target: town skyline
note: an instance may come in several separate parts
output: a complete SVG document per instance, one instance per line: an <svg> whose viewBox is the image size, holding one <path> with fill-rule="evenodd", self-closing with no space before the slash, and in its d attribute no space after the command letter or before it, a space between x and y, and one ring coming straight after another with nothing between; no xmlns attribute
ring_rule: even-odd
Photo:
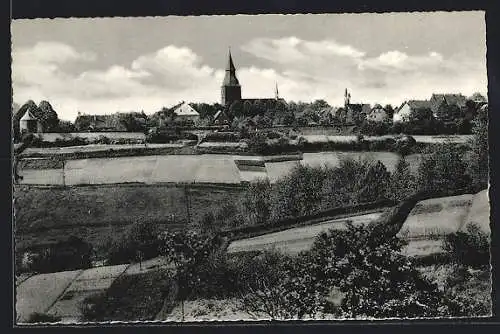
<svg viewBox="0 0 500 334"><path fill-rule="evenodd" d="M361 14L230 16L83 19L73 20L15 20L12 25L12 69L13 101L20 105L31 99L35 101L49 100L62 119L74 119L78 113L101 114L143 110L149 114L182 101L218 103L229 46L234 60L243 98L273 98L277 82L281 97L288 101L310 102L322 98L335 107L343 105L344 91L348 87L354 102L400 105L406 100L427 99L434 93L461 93L470 97L475 91L487 96L485 29L484 12ZM166 33L175 30L184 32L177 34ZM379 31L368 34L376 26Z"/></svg>

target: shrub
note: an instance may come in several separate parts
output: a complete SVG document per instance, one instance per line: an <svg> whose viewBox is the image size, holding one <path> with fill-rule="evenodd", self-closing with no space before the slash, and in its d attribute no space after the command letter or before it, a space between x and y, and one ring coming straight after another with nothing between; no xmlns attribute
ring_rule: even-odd
<svg viewBox="0 0 500 334"><path fill-rule="evenodd" d="M460 231L446 236L444 247L452 256L452 257L457 263L476 267L489 263L490 251L489 236L482 232L478 226L474 224L467 224L467 232L462 232Z"/></svg>
<svg viewBox="0 0 500 334"><path fill-rule="evenodd" d="M131 275L127 275L121 276L115 280L107 291L90 296L85 299L81 305L82 316L85 321L142 321L153 320L162 307L166 299L172 298L175 291L170 275L167 271L159 270L155 270L149 272Z"/></svg>
<svg viewBox="0 0 500 334"><path fill-rule="evenodd" d="M158 256L159 253L158 248L159 246L158 231L154 222L147 222L143 221L132 225L120 236L116 239L112 240L108 246L106 261L108 265L112 265L128 263L135 261L140 261L149 259Z"/></svg>
<svg viewBox="0 0 500 334"><path fill-rule="evenodd" d="M44 313L40 313L36 312L32 314L31 314L28 320L26 321L29 323L54 323L59 322L61 321L61 317Z"/></svg>
<svg viewBox="0 0 500 334"><path fill-rule="evenodd" d="M66 240L59 241L55 244L46 246L45 248L40 251L32 251L26 264L27 270L40 273L56 272L60 271L82 269L90 268L92 265L92 260L93 250L92 245L84 241L78 237L71 236Z"/></svg>
<svg viewBox="0 0 500 334"><path fill-rule="evenodd" d="M420 191L425 191L429 193L438 193L451 192L470 187L472 183L470 178L466 173L466 167L461 149L455 146L446 145L439 145L436 150L432 150L429 154L425 154L422 159L421 164L419 165L417 182Z"/></svg>
<svg viewBox="0 0 500 334"><path fill-rule="evenodd" d="M238 133L234 132L213 132L205 135L205 136L202 141L209 142L238 142L241 138L241 137Z"/></svg>
<svg viewBox="0 0 500 334"><path fill-rule="evenodd" d="M174 232L167 231L160 234L160 253L175 265L176 269L175 277L179 287L178 297L181 301L189 298L204 297L223 296L227 291L231 291L233 286L232 279L233 275L230 274L226 265L226 255L225 250L227 243L223 238L191 230Z"/></svg>

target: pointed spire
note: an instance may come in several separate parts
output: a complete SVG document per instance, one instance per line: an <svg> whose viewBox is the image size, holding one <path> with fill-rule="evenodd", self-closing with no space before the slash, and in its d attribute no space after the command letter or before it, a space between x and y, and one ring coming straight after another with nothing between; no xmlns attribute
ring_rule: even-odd
<svg viewBox="0 0 500 334"><path fill-rule="evenodd" d="M239 86L239 82L236 76L236 71L232 58L230 47L229 48L228 57L228 61L225 72L225 77L223 82L223 86Z"/></svg>
<svg viewBox="0 0 500 334"><path fill-rule="evenodd" d="M276 81L275 93L275 97L278 101L279 98L279 95L278 84Z"/></svg>

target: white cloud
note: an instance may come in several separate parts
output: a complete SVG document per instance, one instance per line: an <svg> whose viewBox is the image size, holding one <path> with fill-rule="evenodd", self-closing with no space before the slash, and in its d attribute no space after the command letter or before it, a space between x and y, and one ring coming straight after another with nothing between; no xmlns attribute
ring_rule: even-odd
<svg viewBox="0 0 500 334"><path fill-rule="evenodd" d="M260 38L249 41L242 49L262 59L261 66L239 67L237 72L242 88L242 97L273 97L275 82L279 84L280 95L286 99L309 101L320 98L337 105L343 104L343 88L349 88L355 101L387 103L397 104L408 98L427 98L434 92L459 92L470 94L475 91L486 92L486 61L457 57L446 57L435 51L424 54L410 54L397 50L392 50L368 57L365 52L349 45L343 45L332 40L306 41L293 36L278 39ZM84 71L68 71L70 64L96 61L96 56L91 53L78 51L68 45L52 42L40 42L29 48L13 50L13 78L14 100L20 104L30 99L37 101L48 99L62 118L73 120L78 111L90 113L112 113L118 111L142 110L151 113L182 100L197 102L218 102L224 70L207 66L202 57L189 48L170 45L148 54L141 55L127 65L113 65L106 69L91 69Z"/></svg>
<svg viewBox="0 0 500 334"><path fill-rule="evenodd" d="M352 91L354 100L372 103L378 102L398 104L407 98L427 98L434 92L459 92L470 94L475 91L486 92L487 80L485 59L471 59L455 56L446 58L438 52L432 51L425 54L410 54L397 50L392 50L368 57L366 53L352 46L340 44L333 40L307 41L292 37L277 39L257 38L244 45L242 49L257 57L271 62L276 68L281 69L282 80L291 83L280 90L286 98L296 100L301 99L309 101L320 96L335 104L343 104L343 90L346 86Z"/></svg>

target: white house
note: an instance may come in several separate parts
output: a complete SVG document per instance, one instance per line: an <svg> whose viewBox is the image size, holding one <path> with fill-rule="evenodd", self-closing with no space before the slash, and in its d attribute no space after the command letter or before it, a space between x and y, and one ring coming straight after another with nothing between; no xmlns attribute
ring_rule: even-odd
<svg viewBox="0 0 500 334"><path fill-rule="evenodd" d="M423 100L410 100L405 102L394 112L393 117L393 123L402 122L408 122L411 116L423 110L430 110L431 105L429 101Z"/></svg>
<svg viewBox="0 0 500 334"><path fill-rule="evenodd" d="M378 122L384 122L389 120L389 116L386 111L381 105L378 104L374 106L374 107L366 116L367 121Z"/></svg>
<svg viewBox="0 0 500 334"><path fill-rule="evenodd" d="M176 107L173 111L173 112L176 116L177 119L182 120L190 120L194 122L195 123L199 120L200 116L198 112L187 103L186 102L182 102L181 104Z"/></svg>
<svg viewBox="0 0 500 334"><path fill-rule="evenodd" d="M42 129L41 124L36 117L35 118L29 109L28 109L20 120L20 133L33 133L42 132Z"/></svg>

